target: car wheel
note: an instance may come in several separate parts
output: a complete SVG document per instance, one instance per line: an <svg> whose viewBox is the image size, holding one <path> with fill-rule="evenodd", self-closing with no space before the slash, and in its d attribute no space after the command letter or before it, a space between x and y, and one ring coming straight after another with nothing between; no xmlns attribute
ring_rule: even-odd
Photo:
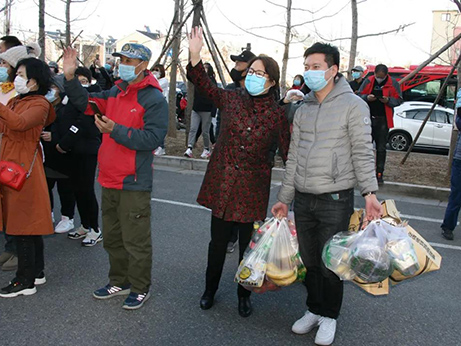
<svg viewBox="0 0 461 346"><path fill-rule="evenodd" d="M405 133L401 132L394 132L389 136L389 140L388 142L392 150L401 151L407 151L411 143L411 139L409 135Z"/></svg>

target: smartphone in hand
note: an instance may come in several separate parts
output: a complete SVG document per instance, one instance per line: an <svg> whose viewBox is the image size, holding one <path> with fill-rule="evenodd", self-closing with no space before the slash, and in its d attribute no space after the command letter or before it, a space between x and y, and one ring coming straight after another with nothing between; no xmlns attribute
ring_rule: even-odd
<svg viewBox="0 0 461 346"><path fill-rule="evenodd" d="M97 103L91 100L90 99L89 104L95 114L99 119L100 120L104 122L104 120L102 118L102 113L97 104Z"/></svg>

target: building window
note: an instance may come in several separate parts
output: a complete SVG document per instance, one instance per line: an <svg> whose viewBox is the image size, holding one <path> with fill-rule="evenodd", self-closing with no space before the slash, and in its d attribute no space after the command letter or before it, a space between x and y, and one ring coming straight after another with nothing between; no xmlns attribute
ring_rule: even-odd
<svg viewBox="0 0 461 346"><path fill-rule="evenodd" d="M442 21L449 21L451 20L451 16L450 13L442 13L442 18L441 16Z"/></svg>

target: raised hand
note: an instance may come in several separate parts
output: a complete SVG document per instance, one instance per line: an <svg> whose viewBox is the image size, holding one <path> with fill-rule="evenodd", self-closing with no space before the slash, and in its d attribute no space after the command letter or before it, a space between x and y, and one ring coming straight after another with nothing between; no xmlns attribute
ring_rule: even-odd
<svg viewBox="0 0 461 346"><path fill-rule="evenodd" d="M69 80L73 79L75 75L75 72L77 68L77 50L71 47L66 47L68 48L64 48L63 59L63 72L66 79Z"/></svg>
<svg viewBox="0 0 461 346"><path fill-rule="evenodd" d="M200 55L201 50L203 46L203 29L200 27L193 27L189 36L189 45L190 59L192 66L194 66L198 64L201 58Z"/></svg>

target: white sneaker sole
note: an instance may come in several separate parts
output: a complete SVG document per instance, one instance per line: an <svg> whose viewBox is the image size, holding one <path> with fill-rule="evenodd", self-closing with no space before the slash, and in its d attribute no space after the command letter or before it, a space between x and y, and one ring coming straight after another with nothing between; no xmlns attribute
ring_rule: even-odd
<svg viewBox="0 0 461 346"><path fill-rule="evenodd" d="M98 296L94 293L93 292L93 297L99 300L106 300L112 298L116 296L129 295L130 293L130 289L125 289L109 295L105 296Z"/></svg>
<svg viewBox="0 0 461 346"><path fill-rule="evenodd" d="M132 306L124 305L121 307L126 310L133 310L140 309L144 304L150 297L150 292L149 292L142 302L142 303L136 306Z"/></svg>
<svg viewBox="0 0 461 346"><path fill-rule="evenodd" d="M292 332L298 335L303 335L308 333L312 331L314 328L319 327L319 323L317 321L317 323L309 327L310 328L298 329L294 328L294 325L292 328Z"/></svg>
<svg viewBox="0 0 461 346"><path fill-rule="evenodd" d="M35 278L34 285L42 285L46 283L46 277L42 278Z"/></svg>
<svg viewBox="0 0 461 346"><path fill-rule="evenodd" d="M21 295L27 296L35 294L37 291L35 287L31 289L25 289L18 292L11 293L5 294L1 294L0 292L0 297L7 298L12 298L17 297Z"/></svg>
<svg viewBox="0 0 461 346"><path fill-rule="evenodd" d="M54 232L58 234L67 233L73 230L75 228L71 228L69 229L55 229Z"/></svg>

